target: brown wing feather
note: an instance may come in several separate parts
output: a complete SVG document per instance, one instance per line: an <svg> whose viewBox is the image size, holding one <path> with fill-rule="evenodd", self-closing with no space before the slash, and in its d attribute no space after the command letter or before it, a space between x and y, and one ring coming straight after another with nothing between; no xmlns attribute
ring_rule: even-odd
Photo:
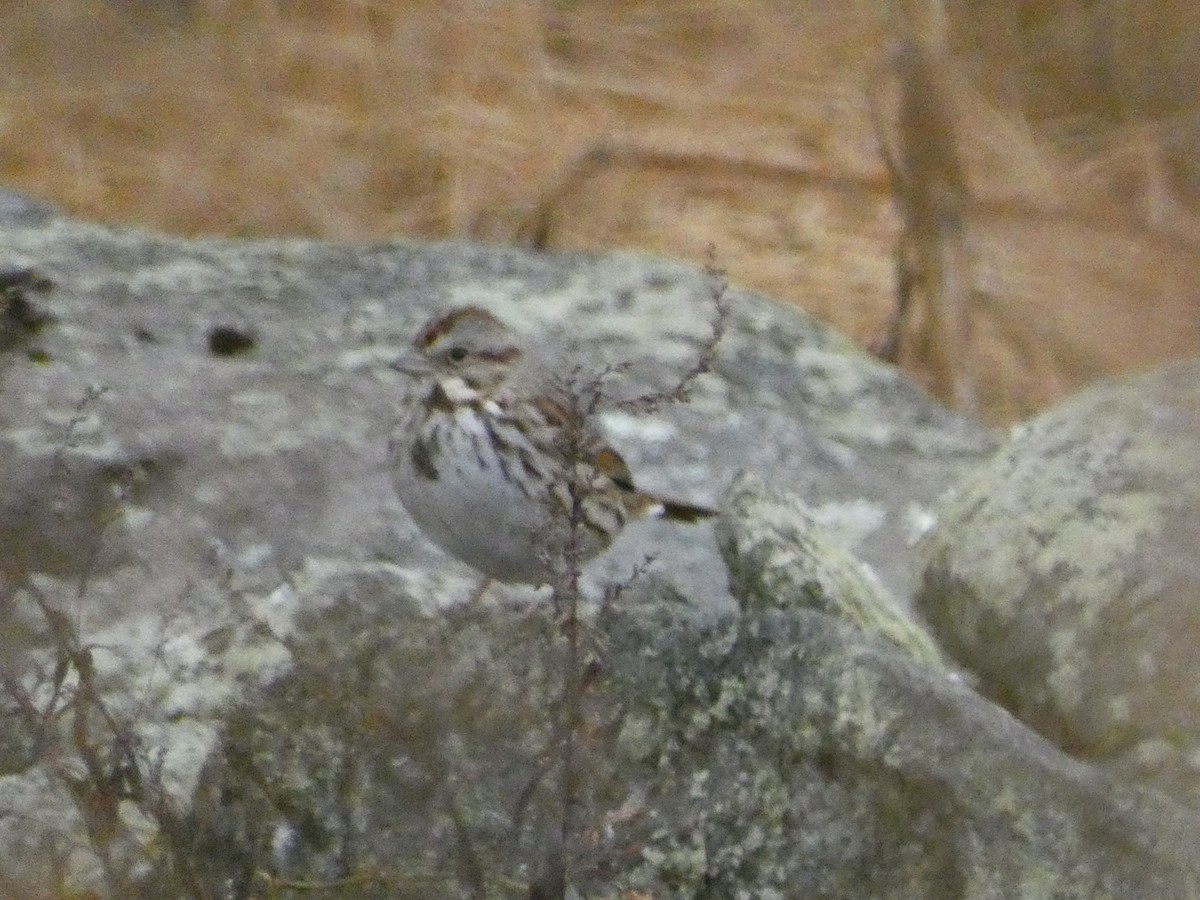
<svg viewBox="0 0 1200 900"><path fill-rule="evenodd" d="M671 500L642 492L637 489L628 465L618 451L609 445L596 430L588 428L583 435L585 461L599 473L608 478L619 491L625 507L632 515L641 517L651 514L657 506L660 516L673 521L692 523L716 516L716 511L705 507ZM567 409L552 396L541 395L532 399L532 404L551 428L562 428L567 419Z"/></svg>
<svg viewBox="0 0 1200 900"><path fill-rule="evenodd" d="M674 521L692 523L716 516L716 511L702 506L675 501L639 491L634 484L629 467L617 451L597 438L598 447L591 456L591 462L598 470L610 478L614 484L627 493L627 504L635 514L646 515L655 507L661 507L660 517Z"/></svg>
<svg viewBox="0 0 1200 900"><path fill-rule="evenodd" d="M599 471L608 477L619 487L631 491L635 490L630 470L624 460L617 451L596 437L593 442L594 446L589 447L589 462Z"/></svg>

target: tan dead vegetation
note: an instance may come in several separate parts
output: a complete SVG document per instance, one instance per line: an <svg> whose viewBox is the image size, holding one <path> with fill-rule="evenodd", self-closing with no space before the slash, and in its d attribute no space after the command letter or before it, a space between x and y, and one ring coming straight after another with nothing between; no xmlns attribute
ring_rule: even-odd
<svg viewBox="0 0 1200 900"><path fill-rule="evenodd" d="M4 182L85 217L192 234L461 237L563 248L631 247L702 263L710 243L733 281L803 306L870 346L884 336L894 308L897 248L911 222L897 210L870 99L881 113L885 143L919 170L922 140L948 134L966 187L959 230L966 288L925 303L944 278L917 252L915 300L899 354L902 364L942 395L974 402L995 422L1023 416L1092 378L1195 353L1200 346L1197 80L1200 71L1200 17L1187 0L1151 4L1114 0L1014 4L1007 0L707 0L585 2L514 0L44 0L0 11L0 44L6 59L0 129ZM938 28L935 101L950 125L924 133L920 114L904 140L895 58L904 41L926 42ZM970 400L954 384L964 371L973 384ZM909 185L911 205L924 189L919 178Z"/></svg>

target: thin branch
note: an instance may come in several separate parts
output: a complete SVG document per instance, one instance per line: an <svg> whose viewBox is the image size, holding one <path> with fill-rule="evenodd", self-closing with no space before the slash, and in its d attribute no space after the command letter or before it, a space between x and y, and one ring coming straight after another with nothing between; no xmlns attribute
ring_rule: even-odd
<svg viewBox="0 0 1200 900"><path fill-rule="evenodd" d="M709 333L697 350L696 357L691 367L668 389L648 392L639 396L617 403L616 407L644 414L656 411L666 406L687 402L695 383L700 376L712 372L716 361L718 347L727 332L730 309L727 273L717 265L715 246L710 244L706 251L705 275L708 283L710 299L714 311Z"/></svg>

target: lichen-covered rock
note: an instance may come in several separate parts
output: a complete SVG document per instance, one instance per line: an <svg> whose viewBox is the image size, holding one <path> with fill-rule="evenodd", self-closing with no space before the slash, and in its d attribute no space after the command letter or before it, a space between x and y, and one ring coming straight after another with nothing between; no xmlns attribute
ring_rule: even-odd
<svg viewBox="0 0 1200 900"><path fill-rule="evenodd" d="M751 610L704 621L654 596L587 621L578 672L584 676L569 753L562 728L570 656L563 630L549 610L475 606L440 615L410 600L393 580L340 574L308 585L302 628L288 643L295 665L231 717L202 780L189 831L206 851L198 858L213 890L223 885L247 892L270 876L277 885L318 883L339 897L526 898L557 871L579 897L746 898L1153 898L1190 896L1200 889L1200 860L1194 852L1195 816L1153 795L1142 795L1071 759L959 682L846 623L810 610Z"/></svg>
<svg viewBox="0 0 1200 900"><path fill-rule="evenodd" d="M730 588L743 610L789 609L812 609L842 619L870 634L886 639L918 660L932 666L946 666L930 636L907 613L873 573L819 523L801 499L786 491L770 490L762 478L747 472L735 479L722 503L722 515L717 524L717 537L729 576Z"/></svg>
<svg viewBox="0 0 1200 900"><path fill-rule="evenodd" d="M925 546L928 560L918 604L946 649L980 677L981 689L1066 750L1128 778L1153 784L1200 807L1200 502L1200 361L1190 361L1094 386L1021 427L989 463L972 472L948 494Z"/></svg>
<svg viewBox="0 0 1200 900"><path fill-rule="evenodd" d="M1196 888L1192 857L1177 845L1195 826L1187 814L1068 760L954 680L864 632L807 609L736 609L711 530L651 522L632 529L589 572L588 593L623 584L615 606L586 613L573 669L560 622L532 590L494 587L484 604L461 609L475 578L419 535L391 493L383 460L397 385L386 363L431 311L456 302L483 303L524 334L563 341L585 369L628 362L614 392L669 386L691 365L707 331L715 280L686 266L628 256L544 255L503 248L387 242L358 248L311 241L191 241L86 225L0 203L0 248L12 270L36 272L30 302L51 318L0 348L0 561L5 579L0 620L0 894L60 883L64 892L130 896L286 894L289 877L357 897L531 896L531 883L552 897L559 873L583 896L738 897L955 896L1167 896ZM932 404L911 383L796 311L730 288L727 332L690 402L643 417L610 407L599 420L645 487L712 504L740 469L797 492L822 512L840 505L860 556L897 597L910 567L907 522L994 445L986 431ZM566 670L582 677L569 784L563 780ZM755 575L748 552L739 577L748 585L784 576L778 564ZM652 574L624 582L648 552L659 556ZM856 572L833 550L818 571ZM808 542L817 565L825 542Z"/></svg>

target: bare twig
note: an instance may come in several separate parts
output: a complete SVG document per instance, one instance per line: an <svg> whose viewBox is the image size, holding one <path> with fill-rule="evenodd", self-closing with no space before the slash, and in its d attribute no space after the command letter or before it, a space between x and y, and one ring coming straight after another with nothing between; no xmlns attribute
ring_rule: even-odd
<svg viewBox="0 0 1200 900"><path fill-rule="evenodd" d="M80 426L86 421L88 408L108 392L109 388L103 385L90 384L85 388L84 392L74 407L73 414L66 424L63 436L54 453L54 463L55 471L64 475L70 474L70 470L66 460L66 453L77 446L77 433Z"/></svg>
<svg viewBox="0 0 1200 900"><path fill-rule="evenodd" d="M712 371L716 360L718 346L726 333L730 311L727 273L716 264L716 248L710 244L706 252L705 274L708 281L710 297L714 312L708 336L697 349L695 360L690 368L680 376L676 383L668 389L649 392L616 404L620 408L644 414L654 412L666 406L689 401L695 383L699 377Z"/></svg>
<svg viewBox="0 0 1200 900"><path fill-rule="evenodd" d="M910 353L930 371L937 394L970 412L978 405L977 382L973 364L970 261L966 246L966 213L970 192L959 151L951 76L951 62L940 27L930 29L933 39L911 26L898 40L890 65L899 86L899 106L894 127L889 126L882 102L882 70L868 96L871 115L903 228L895 253L896 279L896 309L876 349L879 356L895 363L901 356L905 334L911 329L920 339ZM923 5L923 12L939 21L944 11L939 2ZM911 314L922 313L924 321L913 328L906 327Z"/></svg>
<svg viewBox="0 0 1200 900"><path fill-rule="evenodd" d="M455 830L455 845L460 862L467 881L470 885L472 897L482 900L487 896L485 869L472 841L470 831L454 797L450 796L447 803L448 811Z"/></svg>
<svg viewBox="0 0 1200 900"><path fill-rule="evenodd" d="M657 560L657 554L648 553L631 570L628 576L620 582L606 587L604 596L600 605L601 612L606 611L617 604L629 588L643 577L647 575Z"/></svg>
<svg viewBox="0 0 1200 900"><path fill-rule="evenodd" d="M671 387L624 400L613 400L606 388L611 379L627 370L628 364L608 365L592 375L577 367L564 378L558 390L560 422L555 432L560 456L575 463L566 467L563 493L552 492L549 501L553 509L541 558L551 575L552 603L564 645L561 660L561 687L554 708L546 762L537 768L518 795L512 817L512 835L519 840L533 796L555 770L557 774L555 802L558 818L555 836L544 841L536 877L529 887L530 898L564 898L570 881L570 857L579 831L576 820L580 799L579 743L584 723L584 701L602 669L584 648L584 628L580 618L581 578L590 534L587 507L595 490L592 421L605 408L623 409L642 414L687 401L698 378L714 369L719 344L725 334L730 313L727 278L715 263L715 250L710 248L706 273L714 313L710 333L697 349L694 361ZM656 558L650 554L635 566L626 580L606 590L600 610L610 609L633 583L647 572Z"/></svg>
<svg viewBox="0 0 1200 900"><path fill-rule="evenodd" d="M50 696L37 702L16 677L5 675L0 682L27 730L45 745L52 739L48 732L54 723L68 720L67 739L77 765L55 753L43 754L43 762L69 793L83 821L89 841L111 884L124 895L134 896L134 884L125 868L114 863L110 849L123 825L118 811L121 803L130 802L158 826L161 842L177 885L187 897L209 898L190 852L189 833L183 817L163 783L162 756L147 750L131 725L116 716L99 687L92 646L82 640L70 617L61 612L37 586L27 581L22 586L42 616L56 654Z"/></svg>

